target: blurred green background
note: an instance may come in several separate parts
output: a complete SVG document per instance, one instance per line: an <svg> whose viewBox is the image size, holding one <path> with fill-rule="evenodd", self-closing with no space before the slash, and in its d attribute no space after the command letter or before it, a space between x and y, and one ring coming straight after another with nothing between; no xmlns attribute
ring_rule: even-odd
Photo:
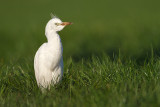
<svg viewBox="0 0 160 107"><path fill-rule="evenodd" d="M46 42L46 38L44 34L45 25L49 21L50 17L50 12L56 15L63 21L69 21L75 23L71 26L69 26L59 33L61 37L64 49L64 60L71 56L73 60L78 61L84 58L88 59L90 56L95 55L100 56L102 52L112 57L119 54L119 49L122 56L136 58L134 59L142 60L150 56L151 50L153 47L155 55L160 55L160 14L160 1L158 0L105 0L40 0L7 0L5 1L1 1L0 6L0 60L8 62L9 60L14 59L16 60L20 58L28 57L33 58L35 53L42 43Z"/></svg>

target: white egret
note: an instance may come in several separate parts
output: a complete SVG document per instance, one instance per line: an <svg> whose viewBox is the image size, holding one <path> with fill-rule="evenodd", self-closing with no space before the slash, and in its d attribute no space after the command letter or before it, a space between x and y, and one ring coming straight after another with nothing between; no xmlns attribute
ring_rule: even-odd
<svg viewBox="0 0 160 107"><path fill-rule="evenodd" d="M62 22L59 18L55 17L53 17L47 24L45 30L45 34L47 38L47 43L42 44L36 53L34 60L34 67L36 80L39 87L43 89L44 88L50 88L50 85L53 85L57 83L62 79L63 71L63 59L62 52L63 54L63 49L60 37L58 33L57 32L62 30L66 25L70 25L73 23L69 22Z"/></svg>

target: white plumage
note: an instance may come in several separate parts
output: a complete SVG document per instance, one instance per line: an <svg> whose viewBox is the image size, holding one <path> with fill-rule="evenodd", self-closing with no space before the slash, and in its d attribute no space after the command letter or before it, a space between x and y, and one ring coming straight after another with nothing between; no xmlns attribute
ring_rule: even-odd
<svg viewBox="0 0 160 107"><path fill-rule="evenodd" d="M34 60L34 63L35 75L37 83L40 88L50 88L50 85L53 85L57 83L62 79L63 71L63 56L62 58L63 49L60 37L57 32L62 30L66 25L70 25L72 23L68 22L62 22L59 18L53 17L47 24L45 29L45 33L48 42L41 45L41 46L36 53Z"/></svg>

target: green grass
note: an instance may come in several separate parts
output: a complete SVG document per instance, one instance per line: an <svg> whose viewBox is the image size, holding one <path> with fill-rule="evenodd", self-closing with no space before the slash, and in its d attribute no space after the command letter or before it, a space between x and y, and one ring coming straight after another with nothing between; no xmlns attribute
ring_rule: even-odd
<svg viewBox="0 0 160 107"><path fill-rule="evenodd" d="M31 0L23 1L15 0L13 1L4 1L0 3L0 85L0 107L4 107L8 106L12 107L23 106L39 107L52 106L80 106L78 107L86 106L101 107L99 106L123 107L138 106L147 107L160 106L160 48L160 12L159 0L133 0L84 0L79 1L71 0L64 1L42 0ZM44 34L45 25L50 18L51 11L64 21L69 21L75 23L71 26L69 26L59 33L61 37L64 51L63 55L64 63L64 73L62 82L49 90L45 93L41 93L40 89L37 86L34 74L33 61L35 53L41 44L46 41Z"/></svg>
<svg viewBox="0 0 160 107"><path fill-rule="evenodd" d="M121 58L116 58L112 61L110 58L105 55L101 55L104 57L99 58L94 56L89 60L82 60L77 63L73 62L71 58L66 61L65 66L65 70L62 82L56 86L51 88L51 90L47 92L42 94L38 87L37 88L36 81L34 75L33 68L33 64L28 64L34 60L23 60L24 64L20 61L15 64L5 65L1 66L0 81L0 106L42 106L40 107L49 106L109 106L127 106L125 107L132 106L159 106L160 104L160 61L159 59L146 63L142 66L138 66L135 61L131 60L126 60L122 62Z"/></svg>

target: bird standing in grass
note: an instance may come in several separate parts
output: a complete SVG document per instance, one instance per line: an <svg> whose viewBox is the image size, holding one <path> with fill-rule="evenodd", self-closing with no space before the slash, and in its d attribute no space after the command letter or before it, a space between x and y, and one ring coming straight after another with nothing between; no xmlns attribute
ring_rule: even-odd
<svg viewBox="0 0 160 107"><path fill-rule="evenodd" d="M53 17L47 24L45 29L45 33L48 42L41 45L41 46L36 53L34 60L34 65L35 75L37 83L40 88L50 88L50 85L53 85L57 83L62 79L63 71L63 59L62 52L63 54L63 49L60 37L57 32L62 30L66 25L70 25L73 23L67 22L62 22L59 18L55 17Z"/></svg>

